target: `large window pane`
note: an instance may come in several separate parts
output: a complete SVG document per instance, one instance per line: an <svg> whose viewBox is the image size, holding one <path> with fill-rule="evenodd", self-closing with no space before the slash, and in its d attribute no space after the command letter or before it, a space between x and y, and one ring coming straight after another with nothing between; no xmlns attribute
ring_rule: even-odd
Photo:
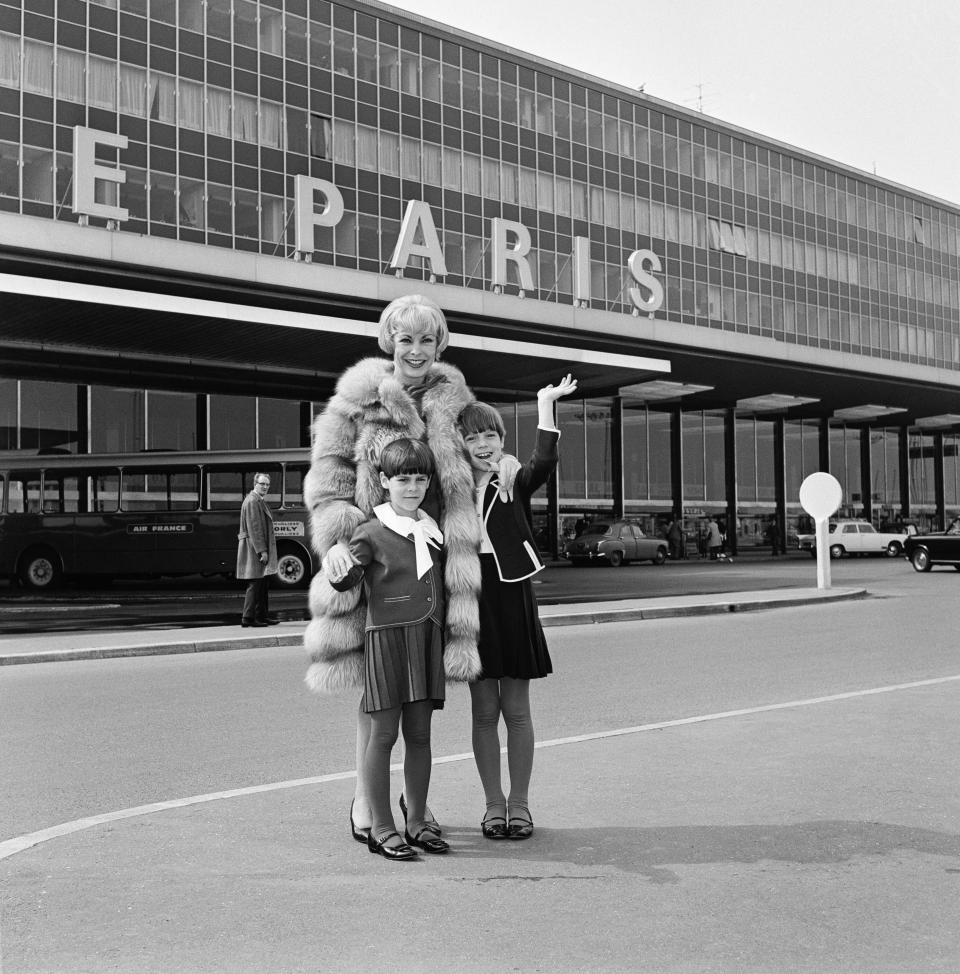
<svg viewBox="0 0 960 974"><path fill-rule="evenodd" d="M188 451L197 449L197 398L194 394L150 390L147 394L147 448L153 450L165 450Z"/></svg>
<svg viewBox="0 0 960 974"><path fill-rule="evenodd" d="M0 378L0 450L13 450L18 448L18 380Z"/></svg>
<svg viewBox="0 0 960 974"><path fill-rule="evenodd" d="M20 384L21 411L20 418L21 427L20 448L28 450L56 449L78 452L77 401L77 386L73 384L27 380L22 380Z"/></svg>
<svg viewBox="0 0 960 974"><path fill-rule="evenodd" d="M145 429L146 395L143 390L92 386L90 390L91 452L100 453L139 452L145 448Z"/></svg>
<svg viewBox="0 0 960 974"><path fill-rule="evenodd" d="M220 395L211 395L209 399L209 446L211 450L252 449L256 447L256 398L250 397Z"/></svg>

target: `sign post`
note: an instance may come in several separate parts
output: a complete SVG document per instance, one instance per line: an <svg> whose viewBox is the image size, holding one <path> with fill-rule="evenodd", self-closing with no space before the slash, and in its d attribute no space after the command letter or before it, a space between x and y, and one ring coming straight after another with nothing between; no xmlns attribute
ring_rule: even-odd
<svg viewBox="0 0 960 974"><path fill-rule="evenodd" d="M828 542L828 525L830 516L836 512L842 500L842 487L835 477L826 472L815 472L804 479L799 490L799 499L803 508L815 520L815 537L817 561L817 589L827 589L831 588L830 556Z"/></svg>

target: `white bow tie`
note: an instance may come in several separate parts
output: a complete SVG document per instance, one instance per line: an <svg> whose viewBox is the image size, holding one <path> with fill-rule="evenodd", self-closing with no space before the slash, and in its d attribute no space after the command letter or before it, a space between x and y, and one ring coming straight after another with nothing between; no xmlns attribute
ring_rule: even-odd
<svg viewBox="0 0 960 974"><path fill-rule="evenodd" d="M404 537L412 536L415 547L417 578L422 578L433 566L433 561L428 548L428 543L439 549L443 541L443 534L434 520L421 511L418 519L398 515L388 503L376 507L373 512L385 527Z"/></svg>

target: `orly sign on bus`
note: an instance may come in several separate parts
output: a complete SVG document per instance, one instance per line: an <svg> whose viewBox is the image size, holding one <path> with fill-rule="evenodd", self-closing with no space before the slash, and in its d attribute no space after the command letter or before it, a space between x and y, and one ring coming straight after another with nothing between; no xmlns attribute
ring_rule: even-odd
<svg viewBox="0 0 960 974"><path fill-rule="evenodd" d="M126 150L128 143L127 136L74 126L72 208L83 224L90 215L121 224L129 218L128 209L95 200L97 181L123 186L127 177L122 169L99 164L95 157L97 144ZM345 208L342 194L331 181L298 174L295 178L295 245L297 257L309 260L314 250L314 232L317 227L334 228L343 217ZM447 276L446 264L430 206L422 200L409 200L389 263L390 270L402 272L412 258L422 258L434 279ZM530 231L520 222L494 218L491 222L490 244L493 286L498 289L510 283L510 266L521 293L534 290L533 277L528 258L532 245ZM650 249L632 251L625 263L635 285L628 289L629 299L637 311L652 314L662 306L664 298L663 284L653 275L663 270L660 258ZM585 304L591 299L590 242L586 237L575 237L573 241L573 294L575 302ZM323 200L318 207L315 202L317 195Z"/></svg>

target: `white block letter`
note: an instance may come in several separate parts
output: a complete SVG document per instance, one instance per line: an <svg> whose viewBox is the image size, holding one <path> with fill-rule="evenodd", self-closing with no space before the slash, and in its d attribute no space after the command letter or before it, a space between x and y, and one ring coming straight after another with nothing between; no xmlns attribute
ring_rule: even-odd
<svg viewBox="0 0 960 974"><path fill-rule="evenodd" d="M492 275L492 284L502 286L508 284L507 260L515 264L519 278L520 289L532 291L534 287L530 267L526 257L531 248L531 239L529 231L521 223L493 218L491 233ZM507 232L514 234L515 244L512 248L507 245Z"/></svg>
<svg viewBox="0 0 960 974"><path fill-rule="evenodd" d="M641 311L652 313L656 311L662 306L664 297L663 285L651 272L660 272L662 268L661 261L655 253L649 250L644 249L633 252L628 259L628 269L634 280L640 287L628 289L629 297L634 306ZM640 288L650 293L646 298ZM649 265L649 269L644 265Z"/></svg>
<svg viewBox="0 0 960 974"><path fill-rule="evenodd" d="M318 226L334 227L338 224L344 214L344 201L342 195L335 185L328 181L298 174L295 178L295 248L298 253L312 254L315 249L314 229ZM321 193L325 200L323 207L318 213L315 209L314 193Z"/></svg>
<svg viewBox="0 0 960 974"><path fill-rule="evenodd" d="M389 263L390 269L402 271L407 265L411 256L421 257L428 261L431 274L442 277L447 274L444 256L429 206L426 202L410 200L408 204L402 221L398 240ZM418 229L423 243L415 243Z"/></svg>
<svg viewBox="0 0 960 974"><path fill-rule="evenodd" d="M574 301L589 304L591 292L590 243L589 238L575 237L573 259L574 269Z"/></svg>
<svg viewBox="0 0 960 974"><path fill-rule="evenodd" d="M121 185L125 183L126 177L124 170L98 165L95 157L97 144L124 149L128 147L128 137L100 131L76 125L73 130L73 177L72 208L75 214L82 217L93 216L122 222L128 219L129 213L126 208L96 202L95 196L96 182L100 180Z"/></svg>

